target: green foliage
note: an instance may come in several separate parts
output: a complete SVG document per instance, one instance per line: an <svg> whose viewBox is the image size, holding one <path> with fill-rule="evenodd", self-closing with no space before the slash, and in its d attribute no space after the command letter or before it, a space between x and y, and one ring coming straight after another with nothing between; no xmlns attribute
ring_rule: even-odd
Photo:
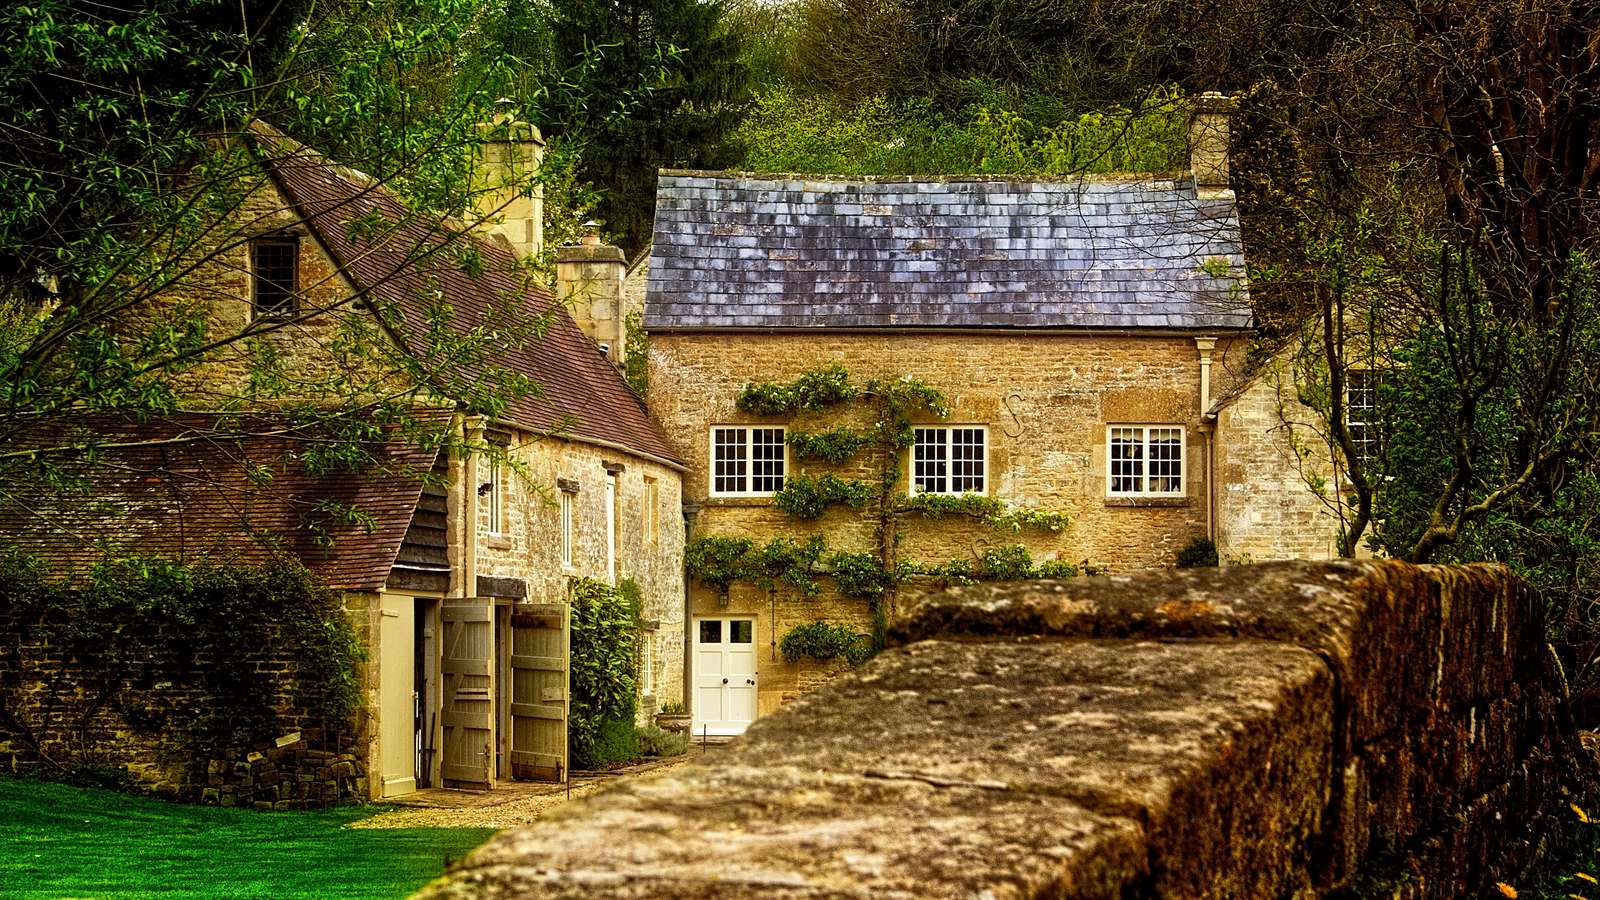
<svg viewBox="0 0 1600 900"><path fill-rule="evenodd" d="M666 731L654 725L648 725L637 728L636 739L639 755L650 757L664 758L682 755L687 751L689 744L689 736L679 732Z"/></svg>
<svg viewBox="0 0 1600 900"><path fill-rule="evenodd" d="M634 727L637 710L638 645L635 638L638 628L638 606L618 588L594 579L576 578L569 582L568 593L571 606L569 743L571 767L595 769L638 756Z"/></svg>
<svg viewBox="0 0 1600 900"><path fill-rule="evenodd" d="M858 395L858 389L851 384L848 371L841 365L835 363L808 372L791 382L763 382L747 384L736 399L737 409L757 415L781 415L803 410L821 410L852 400Z"/></svg>
<svg viewBox="0 0 1600 900"><path fill-rule="evenodd" d="M857 553L839 551L827 555L823 560L823 567L834 580L841 594L876 601L891 587L893 580L886 570L882 561L876 554L863 552Z"/></svg>
<svg viewBox="0 0 1600 900"><path fill-rule="evenodd" d="M848 426L838 426L818 432L807 432L791 428L786 433L786 440L793 458L803 460L812 459L837 464L845 462L873 441L871 436Z"/></svg>
<svg viewBox="0 0 1600 900"><path fill-rule="evenodd" d="M198 754L254 744L281 735L279 697L288 697L316 723L333 734L353 734L365 702L360 678L365 652L336 594L321 587L303 567L289 561L260 566L184 566L161 558L137 557L103 562L72 583L53 578L38 560L12 551L0 553L0 620L9 623L0 657L15 656L22 642L48 641L81 667L79 675L44 673L40 675L57 697L97 698L84 713L109 704L122 710L133 727L176 735L183 752ZM10 675L0 679L0 709L16 727L28 732L39 726L18 710L22 673L12 665ZM161 683L203 692L212 699L204 704L180 703L149 687ZM62 775L95 762L93 747L80 747L71 759L52 759ZM285 672L252 663L293 662Z"/></svg>
<svg viewBox="0 0 1600 900"><path fill-rule="evenodd" d="M685 565L690 576L726 595L729 585L745 573L744 560L753 549L754 543L750 539L719 536L700 536L689 541L685 548Z"/></svg>
<svg viewBox="0 0 1600 900"><path fill-rule="evenodd" d="M667 701L660 706L660 713L663 715L675 716L686 715L688 711L686 705L681 701Z"/></svg>
<svg viewBox="0 0 1600 900"><path fill-rule="evenodd" d="M1193 539L1178 552L1176 562L1177 568L1206 567L1216 567L1219 563L1218 551L1214 542L1202 535Z"/></svg>
<svg viewBox="0 0 1600 900"><path fill-rule="evenodd" d="M786 477L783 488L774 494L773 501L776 507L796 519L808 520L820 517L829 506L842 505L855 509L862 509L877 496L877 485L859 481L842 479L832 474L825 474L821 476L793 475Z"/></svg>
<svg viewBox="0 0 1600 900"><path fill-rule="evenodd" d="M904 502L907 509L931 519L937 519L947 515L958 515L978 519L991 528L1017 533L1026 528L1060 533L1070 524L1070 517L1063 513L1045 510L1011 509L996 498L975 493L951 494L920 493L911 496Z"/></svg>
<svg viewBox="0 0 1600 900"><path fill-rule="evenodd" d="M801 659L823 660L843 659L852 665L860 665L874 654L872 636L855 631L847 626L819 621L794 626L780 639L779 648L785 659L792 662Z"/></svg>
<svg viewBox="0 0 1600 900"><path fill-rule="evenodd" d="M623 370L625 378L632 389L641 397L646 396L649 382L649 358L648 335L643 326L643 312L636 311L629 314L625 320L625 354Z"/></svg>
<svg viewBox="0 0 1600 900"><path fill-rule="evenodd" d="M829 98L803 96L785 87L761 95L738 133L746 148L745 168L757 172L778 173L793 172L846 176L1019 175L1053 177L1090 173L1131 173L1180 170L1186 165L1188 104L1176 90L1163 90L1136 109L1115 107L1058 118L1035 119L999 97L975 102L956 112L938 112L924 100L891 101L876 96L850 106Z"/></svg>
<svg viewBox="0 0 1600 900"><path fill-rule="evenodd" d="M492 10L483 45L510 47L534 72L511 89L521 103L539 102L538 123L552 136L580 140L585 147L580 166L581 178L602 190L599 213L627 251L636 251L649 240L654 207L656 173L660 167L722 168L737 160L737 147L730 138L749 100L749 73L741 57L741 36L726 27L727 5L721 0L553 0L548 4L507 4ZM627 98L622 115L599 117L594 111L615 98Z"/></svg>
<svg viewBox="0 0 1600 900"><path fill-rule="evenodd" d="M901 563L900 578L924 577L961 584L982 581L1005 581L1073 578L1081 574L1077 565L1056 560L1045 560L1036 564L1027 548L1021 545L1003 545L982 550L974 560L956 559L941 564Z"/></svg>

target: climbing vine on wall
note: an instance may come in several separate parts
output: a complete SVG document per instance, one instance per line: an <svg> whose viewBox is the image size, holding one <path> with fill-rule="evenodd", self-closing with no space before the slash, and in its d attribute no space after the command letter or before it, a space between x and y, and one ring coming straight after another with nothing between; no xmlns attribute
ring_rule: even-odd
<svg viewBox="0 0 1600 900"><path fill-rule="evenodd" d="M830 412L850 416L853 424L834 424L819 430L788 429L785 434L791 460L834 466L849 465L855 474L790 472L773 505L795 521L819 520L830 508L851 509L872 519L874 543L870 550L829 548L820 536L801 541L779 536L762 545L751 538L710 535L694 539L685 549L689 575L726 596L733 583L743 581L774 589L781 583L812 597L821 592L821 579L831 580L841 595L867 600L876 623L870 646L878 648L900 585L909 578L923 578L945 583L1075 576L1079 567L1052 560L1035 562L1025 546L1017 544L989 547L969 558L930 562L900 560L903 520L910 515L932 520L960 516L995 532L1018 534L1024 531L1062 532L1070 523L1067 515L1057 511L1014 508L986 494L910 494L900 488L905 452L915 444L915 418L950 416L949 399L935 387L911 376L854 381L846 368L836 363L808 371L792 381L747 383L736 399L737 408L752 415L775 416ZM853 646L835 634L822 635L812 623L789 631L799 656L815 658L828 647Z"/></svg>

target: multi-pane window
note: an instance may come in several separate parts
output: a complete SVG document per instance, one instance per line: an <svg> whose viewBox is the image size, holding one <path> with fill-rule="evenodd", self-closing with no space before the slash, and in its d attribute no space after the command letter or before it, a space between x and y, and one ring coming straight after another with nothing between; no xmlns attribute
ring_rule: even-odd
<svg viewBox="0 0 1600 900"><path fill-rule="evenodd" d="M493 534L501 534L504 529L504 470L502 464L497 460L490 460L489 465L488 499L489 531Z"/></svg>
<svg viewBox="0 0 1600 900"><path fill-rule="evenodd" d="M640 632L639 659L639 688L642 696L655 696L655 656L654 651L655 633L653 629L645 629Z"/></svg>
<svg viewBox="0 0 1600 900"><path fill-rule="evenodd" d="M912 449L912 481L914 492L921 493L957 494L969 492L984 493L986 489L986 429L979 427L917 427L915 431L915 442Z"/></svg>
<svg viewBox="0 0 1600 900"><path fill-rule="evenodd" d="M575 493L564 490L560 494L560 538L561 560L564 566L572 566L574 557L574 505Z"/></svg>
<svg viewBox="0 0 1600 900"><path fill-rule="evenodd" d="M293 235L254 239L250 244L252 273L252 300L255 317L275 317L288 316L294 313L295 293L298 288L298 271L299 241Z"/></svg>
<svg viewBox="0 0 1600 900"><path fill-rule="evenodd" d="M1115 496L1180 496L1184 494L1183 468L1184 428L1177 426L1110 426L1108 430L1108 494Z"/></svg>
<svg viewBox="0 0 1600 900"><path fill-rule="evenodd" d="M1377 397L1382 375L1370 370L1351 369L1346 371L1346 420L1358 459L1361 463L1371 463L1379 454L1379 434L1377 410Z"/></svg>
<svg viewBox="0 0 1600 900"><path fill-rule="evenodd" d="M658 503L657 484L656 479L646 476L643 482L642 513L641 531L644 543L648 545L655 543L657 534Z"/></svg>
<svg viewBox="0 0 1600 900"><path fill-rule="evenodd" d="M785 474L785 439L783 427L719 427L712 430L712 495L765 495L775 493L783 487Z"/></svg>

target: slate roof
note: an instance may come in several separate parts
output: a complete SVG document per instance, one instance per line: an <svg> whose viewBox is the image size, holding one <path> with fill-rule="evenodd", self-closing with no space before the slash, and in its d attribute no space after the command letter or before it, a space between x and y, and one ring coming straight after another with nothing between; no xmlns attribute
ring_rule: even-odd
<svg viewBox="0 0 1600 900"><path fill-rule="evenodd" d="M371 448L377 461L359 472L309 473L300 455L315 433L293 430L265 417L223 423L208 416L188 415L144 424L77 423L107 445L137 442L138 446L102 448L92 464L61 463L80 481L81 491L59 492L32 479L9 485L0 495L0 541L41 557L60 575L83 571L108 555L135 553L160 555L187 562L256 564L279 558L297 558L333 589L376 590L383 588L422 492L422 478L438 454L398 435ZM344 521L329 504L360 510L364 521ZM442 427L449 421L447 412L435 416Z"/></svg>
<svg viewBox="0 0 1600 900"><path fill-rule="evenodd" d="M319 154L279 138L279 152L266 162L270 173L355 286L379 302L390 328L417 358L463 360L439 375L447 396L467 396L504 370L530 378L539 390L512 402L501 419L531 430L602 441L681 465L678 454L623 378L546 289L529 283L511 250L497 241L462 235L458 227L444 219L412 213L386 188L329 162ZM500 344L482 360L465 360L461 348L431 337L430 318L440 300L450 307L448 326L458 334L500 333ZM471 274L453 251L469 243L475 249L483 271ZM526 334L528 318L512 311L548 316L548 328L541 334Z"/></svg>
<svg viewBox="0 0 1600 900"><path fill-rule="evenodd" d="M1238 217L1232 197L1200 198L1191 179L1095 179L1064 181L845 179L667 171L659 179L645 318L647 327L658 330L733 328L1075 328L1242 329L1250 327Z"/></svg>

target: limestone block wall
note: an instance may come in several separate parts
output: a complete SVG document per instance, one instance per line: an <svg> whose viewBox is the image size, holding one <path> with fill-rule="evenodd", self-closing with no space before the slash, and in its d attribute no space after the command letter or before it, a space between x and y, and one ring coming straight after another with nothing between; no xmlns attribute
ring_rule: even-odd
<svg viewBox="0 0 1600 900"><path fill-rule="evenodd" d="M1566 783L1594 775L1558 700L1559 676L1546 668L1539 598L1502 570L1490 567L1443 568L1370 561L1274 564L960 589L929 595L893 626L894 650L755 724L734 745L661 777L625 782L523 829L503 833L423 892L423 897L1160 897L1483 896L1496 880L1513 881L1572 799Z"/></svg>
<svg viewBox="0 0 1600 900"><path fill-rule="evenodd" d="M143 635L156 650L147 682L132 683L99 661L79 658L13 616L0 616L0 771L58 773L61 767L91 768L144 792L187 802L272 809L301 809L369 799L370 729L363 713L341 731L310 713L297 696L296 660L242 645L230 655L229 665L264 684L278 733L254 743L224 746L190 726L195 712L215 703L218 688L208 682L208 670L187 654L182 636L151 625ZM352 593L345 600L359 637L365 638L369 595Z"/></svg>
<svg viewBox="0 0 1600 900"><path fill-rule="evenodd" d="M683 520L679 473L673 468L618 450L524 433L512 433L508 449L521 467L504 472L503 520L496 525L490 521L490 504L482 497L477 498L475 574L525 579L530 600L556 603L565 599L568 579L578 576L608 581L606 495L607 466L622 465L617 474L616 561L618 579L631 578L641 587L645 620L655 626L641 636L651 644L654 692L641 698L641 717L654 713L662 703L682 700L684 652ZM570 567L561 561L561 486L573 487L573 558ZM470 477L473 485L488 482L487 463L478 459Z"/></svg>
<svg viewBox="0 0 1600 900"><path fill-rule="evenodd" d="M1326 439L1314 425L1314 413L1300 404L1290 372L1284 360L1275 360L1218 412L1216 427L1216 541L1223 561L1264 561L1290 559L1323 559L1337 556L1338 513L1328 504L1342 501ZM1316 480L1327 486L1320 497L1309 485Z"/></svg>
<svg viewBox="0 0 1600 900"><path fill-rule="evenodd" d="M836 508L814 522L795 522L762 498L711 498L709 430L715 425L756 423L812 430L865 421L833 410L785 417L755 417L735 409L735 400L746 382L786 380L835 361L859 378L915 376L947 393L953 409L945 424L987 426L990 494L1013 505L1069 513L1074 523L1064 532L995 533L960 518L937 521L908 517L900 558L934 563L976 557L991 547L1024 543L1036 561L1054 559L1120 571L1173 564L1180 548L1208 531L1207 442L1200 404L1200 357L1192 335L883 332L862 333L651 333L649 406L688 465L683 494L699 511L692 526L694 535L745 536L762 543L773 537L824 535L831 548L864 551L875 547L874 517ZM714 590L694 585L694 616L747 615L754 618L759 658L759 711L764 714L799 694L816 666L784 662L776 643L791 627L818 619L871 628L866 603L831 591L808 599L781 585L775 592L737 584L725 600ZM1186 496L1148 500L1107 499L1106 426L1114 424L1184 424ZM1213 355L1213 395L1221 396L1230 386L1244 347L1222 339ZM789 473L873 475L858 465L835 466L790 460Z"/></svg>

